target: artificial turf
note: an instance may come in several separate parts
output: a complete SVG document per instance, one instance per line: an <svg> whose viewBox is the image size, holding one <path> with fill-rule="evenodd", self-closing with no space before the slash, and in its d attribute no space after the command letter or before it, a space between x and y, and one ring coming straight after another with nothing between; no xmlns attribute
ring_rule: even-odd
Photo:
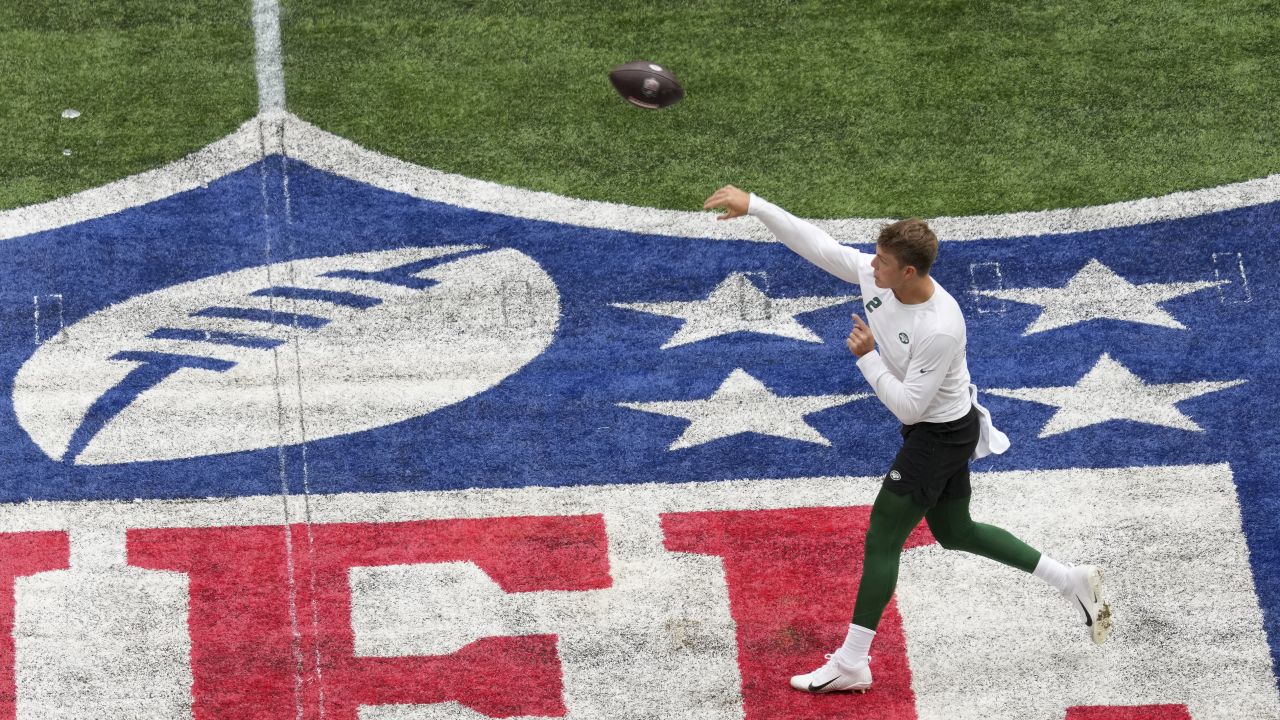
<svg viewBox="0 0 1280 720"><path fill-rule="evenodd" d="M1266 176L1280 169L1280 145L1274 141L1280 110L1280 69L1274 44L1280 22L1274 1L1232 0L1210 4L1192 0L1056 2L890 1L853 3L748 1L598 3L594 0L523 2L284 0L283 37L289 108L305 119L380 152L453 173L583 198L693 210L718 186L729 182L758 192L800 214L819 217L967 214L1092 205ZM673 69L688 91L683 103L660 112L635 109L618 98L606 79L611 66L643 57Z"/></svg>
<svg viewBox="0 0 1280 720"><path fill-rule="evenodd" d="M0 124L3 129L3 150L0 154L0 209L50 200L171 162L233 131L258 110L250 3L239 0L7 0L0 4ZM67 108L81 112L74 120L61 117Z"/></svg>
<svg viewBox="0 0 1280 720"><path fill-rule="evenodd" d="M1274 142L1280 111L1280 60L1272 47L1280 22L1273 2L1237 0L1209 5L1190 0L1142 3L1101 0L1067 3L924 2L902 3L699 2L693 3L502 2L282 0L286 85L290 110L322 127L384 153L449 172L577 197L692 210L719 184L736 183L808 216L888 216L986 213L1088 205L1210 186L1271 174L1280 168L1280 145ZM165 164L226 134L257 110L250 7L239 1L124 2L15 0L0 5L0 72L6 101L0 108L6 143L0 157L0 209L45 201ZM672 67L687 88L686 101L662 112L633 109L615 95L606 78L610 66L641 57ZM82 111L75 121L59 117L66 107Z"/></svg>

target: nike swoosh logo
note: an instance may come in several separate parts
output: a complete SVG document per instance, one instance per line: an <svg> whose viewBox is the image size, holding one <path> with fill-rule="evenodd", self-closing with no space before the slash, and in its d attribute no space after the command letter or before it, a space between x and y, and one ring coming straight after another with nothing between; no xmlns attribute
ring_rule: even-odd
<svg viewBox="0 0 1280 720"><path fill-rule="evenodd" d="M1086 607L1084 606L1082 601L1078 597L1077 599L1080 604L1086 615L1086 620L1087 626L1091 627L1093 623L1091 615Z"/></svg>
<svg viewBox="0 0 1280 720"><path fill-rule="evenodd" d="M924 374L930 371L927 369L922 369L921 368L920 373Z"/></svg>
<svg viewBox="0 0 1280 720"><path fill-rule="evenodd" d="M816 686L811 683L809 684L808 689L810 691L815 691L820 690L828 685L838 678L838 676L826 682L821 685Z"/></svg>

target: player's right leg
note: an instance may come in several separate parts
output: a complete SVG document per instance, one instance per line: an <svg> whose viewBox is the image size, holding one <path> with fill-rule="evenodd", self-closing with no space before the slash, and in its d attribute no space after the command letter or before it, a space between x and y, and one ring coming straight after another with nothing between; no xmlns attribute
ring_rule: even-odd
<svg viewBox="0 0 1280 720"><path fill-rule="evenodd" d="M836 652L825 656L828 662L814 671L792 677L790 683L794 689L815 693L842 691L864 691L870 688L872 681L869 652L879 621L893 594L897 581L901 552L907 538L923 517L926 510L914 502L910 496L901 495L883 485L873 505L864 547L864 561L852 619L844 643Z"/></svg>

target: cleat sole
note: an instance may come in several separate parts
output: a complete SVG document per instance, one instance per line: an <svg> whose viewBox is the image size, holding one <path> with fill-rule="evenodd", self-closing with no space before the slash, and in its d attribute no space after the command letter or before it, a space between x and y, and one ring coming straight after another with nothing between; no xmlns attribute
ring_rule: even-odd
<svg viewBox="0 0 1280 720"><path fill-rule="evenodd" d="M1112 613L1109 603L1102 599L1102 583L1103 575L1101 569L1094 567L1089 577L1089 584L1095 603L1101 602L1101 608L1097 613L1091 631L1092 638L1094 643L1100 645L1104 644L1110 634L1113 622Z"/></svg>

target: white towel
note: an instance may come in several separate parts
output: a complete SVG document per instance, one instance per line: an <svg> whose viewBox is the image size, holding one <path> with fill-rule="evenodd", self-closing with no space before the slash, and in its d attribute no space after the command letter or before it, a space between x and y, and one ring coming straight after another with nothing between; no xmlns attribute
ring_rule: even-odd
<svg viewBox="0 0 1280 720"><path fill-rule="evenodd" d="M968 387L971 401L980 414L980 435L978 443L970 459L976 460L991 454L1003 454L1010 446L1010 441L1004 433L994 427L990 414L977 400L977 389L975 384L970 383Z"/></svg>

